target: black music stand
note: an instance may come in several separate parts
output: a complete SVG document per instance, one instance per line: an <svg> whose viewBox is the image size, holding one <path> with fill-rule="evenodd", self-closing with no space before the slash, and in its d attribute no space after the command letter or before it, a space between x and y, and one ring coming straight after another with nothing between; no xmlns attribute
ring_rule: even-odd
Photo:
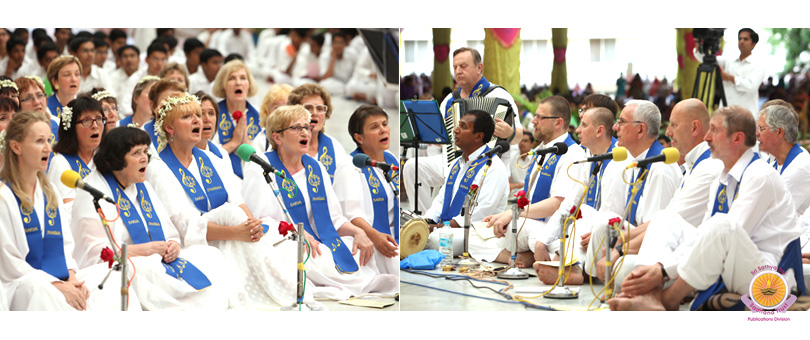
<svg viewBox="0 0 810 340"><path fill-rule="evenodd" d="M415 168L418 169L418 149L420 144L449 144L453 142L450 140L444 125L444 118L435 100L406 100L401 102L402 106L407 110L408 123L413 134L413 138L402 138L406 140L400 143L403 148L416 148L415 157ZM418 171L416 171L414 181L414 213L421 216L421 212L418 208L418 187L420 184L418 181ZM408 131L402 125L400 131Z"/></svg>

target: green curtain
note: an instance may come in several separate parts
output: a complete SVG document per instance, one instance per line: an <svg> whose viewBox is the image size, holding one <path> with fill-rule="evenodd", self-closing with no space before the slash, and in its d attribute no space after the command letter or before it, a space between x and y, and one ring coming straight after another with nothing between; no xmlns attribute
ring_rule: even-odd
<svg viewBox="0 0 810 340"><path fill-rule="evenodd" d="M567 81L567 71L565 57L566 50L568 42L567 35L567 28L552 28L552 44L554 52L554 60L552 72L551 88L552 90L556 88L560 95L565 95L569 94L569 89Z"/></svg>
<svg viewBox="0 0 810 340"><path fill-rule="evenodd" d="M446 87L453 89L452 60L449 49L451 30L450 28L433 28L434 60L432 91L433 97L440 102L443 100L442 93L442 89Z"/></svg>
<svg viewBox="0 0 810 340"><path fill-rule="evenodd" d="M484 51L483 59L484 63L483 74L490 82L501 86L512 94L520 94L520 54L522 42L519 35L519 29L499 29L485 28ZM509 33L513 33L508 38ZM511 31L513 32L502 32L504 31Z"/></svg>

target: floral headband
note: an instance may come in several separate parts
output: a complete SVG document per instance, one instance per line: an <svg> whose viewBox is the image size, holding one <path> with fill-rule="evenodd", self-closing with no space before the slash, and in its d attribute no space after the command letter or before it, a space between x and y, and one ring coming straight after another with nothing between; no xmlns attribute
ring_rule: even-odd
<svg viewBox="0 0 810 340"><path fill-rule="evenodd" d="M43 80L39 76L33 75L28 75L24 77L28 79L30 79L36 81L44 88L45 86Z"/></svg>
<svg viewBox="0 0 810 340"><path fill-rule="evenodd" d="M177 106L180 105L194 102L201 105L199 98L196 95L185 94L181 96L170 97L163 100L159 108L156 113L156 119L154 125L154 130L159 139L161 145L165 140L165 133L163 130L163 124L166 114Z"/></svg>
<svg viewBox="0 0 810 340"><path fill-rule="evenodd" d="M115 99L115 97L109 92L105 90L103 90L92 95L92 98L98 101L100 101L106 98L111 98Z"/></svg>
<svg viewBox="0 0 810 340"><path fill-rule="evenodd" d="M156 81L160 80L160 78L156 76L148 75L139 80L137 84L138 85L140 85L148 81Z"/></svg>
<svg viewBox="0 0 810 340"><path fill-rule="evenodd" d="M0 88L5 87L12 88L17 91L19 92L18 86L12 81L7 79L3 79L5 80L0 81Z"/></svg>

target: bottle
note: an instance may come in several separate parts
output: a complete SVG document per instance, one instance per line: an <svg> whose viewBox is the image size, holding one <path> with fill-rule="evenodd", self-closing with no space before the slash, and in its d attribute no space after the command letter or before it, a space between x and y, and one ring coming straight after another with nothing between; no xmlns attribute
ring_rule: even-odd
<svg viewBox="0 0 810 340"><path fill-rule="evenodd" d="M445 221L443 226L440 230L439 234L440 236L440 240L439 251L446 256L441 262L439 266L453 265L453 233L450 226L449 221Z"/></svg>

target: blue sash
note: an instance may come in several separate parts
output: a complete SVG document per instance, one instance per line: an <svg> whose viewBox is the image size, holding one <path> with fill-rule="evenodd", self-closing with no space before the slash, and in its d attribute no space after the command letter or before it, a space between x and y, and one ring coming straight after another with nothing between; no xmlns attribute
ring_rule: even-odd
<svg viewBox="0 0 810 340"><path fill-rule="evenodd" d="M235 125L228 111L225 99L218 103L220 114L219 124L217 132L219 136L219 141L221 145L223 145L231 141L235 127ZM260 130L259 121L259 112L248 102L246 102L247 112L245 112L243 118L247 119L247 134L249 139L253 140ZM241 162L241 160L235 152L230 154L230 158L233 166L234 172L239 178L243 177Z"/></svg>
<svg viewBox="0 0 810 340"><path fill-rule="evenodd" d="M362 171L372 198L373 214L373 226L375 230L385 234L391 234L391 224L388 219L388 196L384 188L381 188L383 182L378 177L375 170L371 167L364 167ZM392 182L398 190L399 188L399 177L398 172L389 169L389 174L392 178ZM384 155L386 163L393 164L399 163L394 155L386 151ZM394 198L394 211L399 213L399 204L398 199ZM399 219L394 218L394 231L399 231ZM352 156L364 152L359 148L349 154ZM399 232L394 232L395 241L399 242Z"/></svg>
<svg viewBox="0 0 810 340"><path fill-rule="evenodd" d="M83 160L76 154L61 154L67 160L73 171L76 171L81 177L83 179L90 174L91 170Z"/></svg>
<svg viewBox="0 0 810 340"><path fill-rule="evenodd" d="M133 118L134 114L132 115L130 115L120 120L119 120L118 124L119 128L121 126L127 126L132 123L133 123Z"/></svg>
<svg viewBox="0 0 810 340"><path fill-rule="evenodd" d="M153 241L166 241L160 221L152 206L151 200L144 184L136 182L139 203L146 221L146 225L129 199L111 173L105 173L104 177L107 182L120 209L120 217L135 244L141 244ZM212 284L201 271L188 261L178 257L175 261L168 263L162 262L167 274L175 278L183 280L198 291L208 287Z"/></svg>
<svg viewBox="0 0 810 340"><path fill-rule="evenodd" d="M601 199L601 191L599 188L599 182L601 182L601 179L607 166L612 160L613 158L603 161L600 167L599 175L594 178L590 183L587 194L585 204L594 208L598 210L598 203ZM594 169L597 163L598 162L592 162L591 169L589 174L593 174ZM610 153L615 146L612 142L606 153Z"/></svg>
<svg viewBox="0 0 810 340"><path fill-rule="evenodd" d="M468 98L476 97L489 88L491 84L486 78L482 76L480 80L475 84ZM450 112L451 107L454 100L448 100L445 110L446 117L448 112ZM456 92L458 97L461 97L460 90L461 92L461 88L459 87Z"/></svg>
<svg viewBox="0 0 810 340"><path fill-rule="evenodd" d="M166 141L165 140L161 143L159 143L159 140L157 134L155 133L154 128L155 121L156 120L152 119L142 125L142 127L149 135L152 141L153 146L157 149L155 150L161 150L161 148L166 146L165 145Z"/></svg>
<svg viewBox="0 0 810 340"><path fill-rule="evenodd" d="M14 194L20 208L20 212L27 241L29 251L25 259L27 263L36 269L42 270L55 277L63 281L69 279L69 272L66 264L60 212L58 208L54 209L48 205L47 196L43 194L44 198L44 204L47 216L45 220L46 225L44 238L40 228L38 215L35 210L28 212L23 211L20 199Z"/></svg>
<svg viewBox="0 0 810 340"><path fill-rule="evenodd" d="M460 168L460 164L463 160L463 157L459 157L455 162L447 179L445 186L445 195L439 223L450 220L454 217L460 214L464 202L464 198L468 193L475 177L481 168L485 165L489 158L483 158L471 163L463 178L454 196L453 192ZM490 150L489 146L485 146L482 154Z"/></svg>
<svg viewBox="0 0 810 340"><path fill-rule="evenodd" d="M711 150L707 149L700 155L691 168L689 172L691 174L698 165L703 161L711 157ZM681 188L683 188L683 186L685 182L686 181L682 180ZM684 171L684 176L685 174L685 169Z"/></svg>
<svg viewBox="0 0 810 340"><path fill-rule="evenodd" d="M160 153L160 157L170 169L182 186L187 196L192 199L197 209L202 213L207 212L224 204L228 200L228 195L218 174L212 166L211 161L203 151L195 147L192 150L193 157L197 160L203 184L204 190L185 166L182 165L173 152L170 145L166 145L168 146Z"/></svg>
<svg viewBox="0 0 810 340"><path fill-rule="evenodd" d="M317 156L318 161L322 164L327 171L329 175L331 180L334 181L334 175L336 168L335 159L335 153L334 146L330 138L324 135L323 130L318 136L319 150Z"/></svg>
<svg viewBox="0 0 810 340"><path fill-rule="evenodd" d="M721 183L718 188L717 195L715 199L715 203L713 205L712 216L719 212L720 213L727 213L730 209L730 205L728 201L726 190L726 185ZM740 185L742 181L743 176L747 167L751 165L754 161L760 158L757 152L755 152L753 158L745 168L739 182L738 182L736 186L734 198L738 196Z"/></svg>
<svg viewBox="0 0 810 340"><path fill-rule="evenodd" d="M792 147L788 154L780 172L780 176L790 164L797 156L803 152L803 151L801 147L798 143ZM774 169L777 169L777 163L778 163L775 158L774 161Z"/></svg>
<svg viewBox="0 0 810 340"><path fill-rule="evenodd" d="M52 94L49 98L48 96L47 102L48 108L53 116L54 116L61 119L61 113L63 105L61 105L61 104L56 96L56 93Z"/></svg>
<svg viewBox="0 0 810 340"><path fill-rule="evenodd" d="M645 187L646 181L649 177L649 173L652 163L650 163L642 168L638 169L638 173L633 183L638 180L638 175L639 177L645 168L647 170L647 174L643 180L640 188L632 198L632 206L628 220L628 221L637 226L636 213L638 208L639 202ZM647 158L660 155L664 148L656 139L651 145L646 154ZM630 204L633 185L629 186L626 203Z"/></svg>
<svg viewBox="0 0 810 340"><path fill-rule="evenodd" d="M302 163L306 169L307 179L306 187L308 191L315 224L315 229L310 225L305 203L298 186L292 178L292 174L288 171L280 159L276 150L266 153L269 162L288 178L283 180L276 175L277 182L282 183L281 187L287 191L282 195L284 203L290 214L295 224L303 223L306 231L313 235L317 240L330 247L337 270L341 273L355 273L359 268L350 251L342 241L331 221L331 216L328 205L324 184L318 162L313 158L307 155L302 155Z"/></svg>
<svg viewBox="0 0 810 340"><path fill-rule="evenodd" d="M537 183L533 192L532 193L530 203L535 203L549 198L551 185L553 181L554 176L557 165L558 157L556 154L551 154L544 164L536 180ZM528 194L530 189L529 186L532 173L537 159L541 155L535 155L533 158L530 166L524 181L524 192ZM564 142L570 147L576 144L569 133L567 135Z"/></svg>
<svg viewBox="0 0 810 340"><path fill-rule="evenodd" d="M222 159L223 157L222 153L220 151L213 142L209 140L208 142L207 140L208 150L210 152L219 158Z"/></svg>

